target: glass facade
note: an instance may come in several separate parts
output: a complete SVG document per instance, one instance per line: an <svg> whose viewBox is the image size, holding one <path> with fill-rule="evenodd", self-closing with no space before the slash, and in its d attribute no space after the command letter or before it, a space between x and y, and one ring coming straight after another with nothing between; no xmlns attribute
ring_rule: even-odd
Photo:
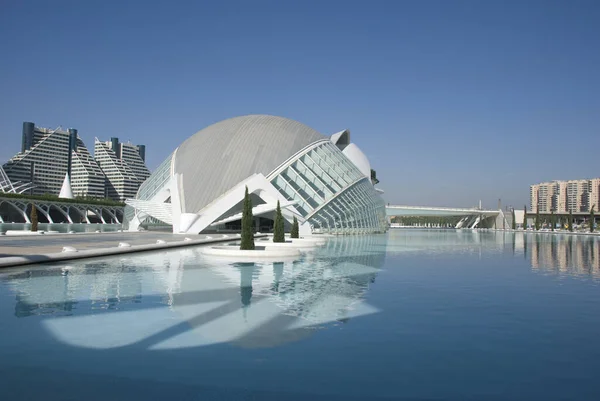
<svg viewBox="0 0 600 401"><path fill-rule="evenodd" d="M136 199L145 200L150 200L158 193L163 190L168 181L170 180L172 171L171 167L171 163L174 153L171 153L158 167L149 178L144 181L140 187L137 194ZM127 229L130 221L132 221L135 215L135 208L129 205L127 205L124 210L124 225ZM162 224L167 224L152 216L147 216L144 221L147 223Z"/></svg>
<svg viewBox="0 0 600 401"><path fill-rule="evenodd" d="M365 177L353 163L330 141L323 141L307 149L288 162L285 168L279 169L275 175L268 179L286 199L297 201L296 209L309 221L313 232L319 232L341 234L355 234L379 232L385 231L387 226L384 201L374 189L369 178Z"/></svg>
<svg viewBox="0 0 600 401"><path fill-rule="evenodd" d="M136 199L145 200L150 200L159 192L163 189L171 177L171 162L173 157L173 153L164 160L152 174L140 187L137 194Z"/></svg>

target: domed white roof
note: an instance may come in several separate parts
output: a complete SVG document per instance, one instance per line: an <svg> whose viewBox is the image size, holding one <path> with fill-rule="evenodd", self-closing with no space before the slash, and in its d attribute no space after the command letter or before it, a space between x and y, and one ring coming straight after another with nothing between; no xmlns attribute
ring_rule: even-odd
<svg viewBox="0 0 600 401"><path fill-rule="evenodd" d="M362 174L369 178L371 177L371 168L370 163L367 157L358 146L353 143L348 144L342 152L347 157L352 161L354 165L358 167Z"/></svg>
<svg viewBox="0 0 600 401"><path fill-rule="evenodd" d="M296 121L280 117L265 115L249 115L224 120L201 130L186 140L177 150L175 155L174 172L182 174L180 186L183 213L196 213L244 179L255 173L261 173L266 176L293 155L305 147L315 142L326 138L315 130Z"/></svg>

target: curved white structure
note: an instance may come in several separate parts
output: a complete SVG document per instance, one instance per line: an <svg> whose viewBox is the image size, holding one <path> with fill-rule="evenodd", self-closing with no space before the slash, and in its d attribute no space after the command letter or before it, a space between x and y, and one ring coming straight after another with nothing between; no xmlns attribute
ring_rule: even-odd
<svg viewBox="0 0 600 401"><path fill-rule="evenodd" d="M371 166L369 160L359 147L353 143L351 143L345 147L342 152L348 159L354 163L365 177L371 178Z"/></svg>
<svg viewBox="0 0 600 401"><path fill-rule="evenodd" d="M257 246L257 250L241 250L236 246L215 246L203 248L201 251L202 254L208 256L214 256L224 258L229 258L239 262L241 260L249 259L253 260L268 259L284 259L300 256L300 250L296 248L290 247L285 248L279 247L273 247L269 244L265 246Z"/></svg>
<svg viewBox="0 0 600 401"><path fill-rule="evenodd" d="M225 120L203 129L182 143L141 186L135 199L128 199L126 214L130 230L136 230L143 222L161 222L172 225L174 233L197 233L222 226L241 219L243 193L247 186L253 202L253 215L272 219L278 200L288 224L295 215L301 224L301 233L322 232L341 234L381 232L387 229L384 202L373 187L370 178L370 165L365 155L354 145L349 143L349 130L334 134L335 142L303 124L286 118L264 115L250 115ZM348 147L348 155L343 154L342 147Z"/></svg>

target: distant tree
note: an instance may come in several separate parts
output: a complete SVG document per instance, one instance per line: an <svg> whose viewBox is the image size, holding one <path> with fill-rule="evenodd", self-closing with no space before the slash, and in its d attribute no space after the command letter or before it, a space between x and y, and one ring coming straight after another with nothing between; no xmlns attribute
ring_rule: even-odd
<svg viewBox="0 0 600 401"><path fill-rule="evenodd" d="M32 209L31 210L30 216L31 224L31 231L33 232L37 232L38 230L38 220L37 209L34 203L32 201L31 205Z"/></svg>
<svg viewBox="0 0 600 401"><path fill-rule="evenodd" d="M527 228L527 210L526 206L524 206L524 210L523 223L523 230L526 230Z"/></svg>
<svg viewBox="0 0 600 401"><path fill-rule="evenodd" d="M254 236L253 223L252 206L252 202L248 192L248 188L246 186L243 206L242 221L242 229L240 250L255 250Z"/></svg>
<svg viewBox="0 0 600 401"><path fill-rule="evenodd" d="M274 231L273 242L277 243L280 242L285 242L284 221L281 211L279 200L277 203L276 214L274 224Z"/></svg>
<svg viewBox="0 0 600 401"><path fill-rule="evenodd" d="M516 220L514 208L512 210L512 227L511 227L514 231L516 228Z"/></svg>
<svg viewBox="0 0 600 401"><path fill-rule="evenodd" d="M590 232L594 232L594 226L595 222L594 209L595 205L592 205L590 212L590 218L589 216L590 223L589 221L590 228Z"/></svg>
<svg viewBox="0 0 600 401"><path fill-rule="evenodd" d="M536 209L535 224L535 230L540 230L541 223L540 219L539 208Z"/></svg>
<svg viewBox="0 0 600 401"><path fill-rule="evenodd" d="M568 230L571 232L573 232L573 216L571 211L569 211L568 222Z"/></svg>
<svg viewBox="0 0 600 401"><path fill-rule="evenodd" d="M299 227L297 218L294 215L291 231L291 238L299 238Z"/></svg>
<svg viewBox="0 0 600 401"><path fill-rule="evenodd" d="M555 217L553 209L551 212L550 221L551 231L554 231L556 223L555 222Z"/></svg>

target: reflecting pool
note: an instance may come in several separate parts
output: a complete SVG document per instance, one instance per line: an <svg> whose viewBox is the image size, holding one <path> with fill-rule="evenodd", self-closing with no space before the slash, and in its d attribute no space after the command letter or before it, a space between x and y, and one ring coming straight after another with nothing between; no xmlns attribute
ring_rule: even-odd
<svg viewBox="0 0 600 401"><path fill-rule="evenodd" d="M416 230L393 230L384 235L330 238L326 245L295 260L264 263L230 263L200 255L200 247L86 260L0 271L0 399L91 400L404 400L600 400L600 383L595 376L600 367L600 237L528 233Z"/></svg>

